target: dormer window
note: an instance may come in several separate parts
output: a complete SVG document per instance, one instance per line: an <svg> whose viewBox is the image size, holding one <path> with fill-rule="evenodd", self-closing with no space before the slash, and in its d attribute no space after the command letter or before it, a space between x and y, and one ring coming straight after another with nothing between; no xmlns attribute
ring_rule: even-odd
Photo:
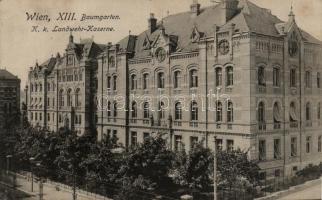
<svg viewBox="0 0 322 200"><path fill-rule="evenodd" d="M72 55L67 55L67 65L72 65L73 64L74 56Z"/></svg>

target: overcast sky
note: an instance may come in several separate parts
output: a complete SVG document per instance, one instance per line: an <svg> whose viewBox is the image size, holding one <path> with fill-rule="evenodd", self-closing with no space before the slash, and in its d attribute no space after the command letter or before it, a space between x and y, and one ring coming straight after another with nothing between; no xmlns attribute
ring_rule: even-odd
<svg viewBox="0 0 322 200"><path fill-rule="evenodd" d="M97 32L93 33L79 32L73 33L74 39L78 43L80 38L94 37L95 42L105 44L110 41L114 43L126 36L131 29L131 34L137 34L143 31L147 28L147 21L150 12L154 12L158 19L175 13L189 10L192 0L90 0L48 0L44 1L34 0L0 0L0 68L5 68L17 76L22 80L21 85L23 88L27 80L27 74L29 67L34 66L37 59L40 64L58 52L63 53L68 41L68 37L69 33L64 32L60 33L31 32L33 25L46 25L50 28L58 24L53 18L50 22L32 22L26 20L26 12L32 13L37 12L48 15L55 19L59 12L75 12L79 16L83 13L90 15L105 15L110 14L119 15L121 19L113 21L89 22L75 22L87 25L90 23L99 26L111 26L115 28L116 32ZM296 16L297 24L302 28L317 38L322 40L322 0L293 0L293 9ZM250 0L259 6L267 8L271 10L273 14L283 20L287 20L291 5L292 0ZM213 5L210 0L198 0L202 7L205 6ZM76 25L71 22L60 23L59 25Z"/></svg>

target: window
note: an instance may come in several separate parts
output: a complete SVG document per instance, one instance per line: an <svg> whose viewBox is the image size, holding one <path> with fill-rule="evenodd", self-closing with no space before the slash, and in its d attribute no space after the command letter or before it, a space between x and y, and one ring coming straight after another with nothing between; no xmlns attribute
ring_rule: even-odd
<svg viewBox="0 0 322 200"><path fill-rule="evenodd" d="M118 103L114 102L113 107L113 116L116 117L117 117L117 104Z"/></svg>
<svg viewBox="0 0 322 200"><path fill-rule="evenodd" d="M145 141L150 137L150 133L146 132L144 132L143 135L143 141Z"/></svg>
<svg viewBox="0 0 322 200"><path fill-rule="evenodd" d="M157 81L158 87L159 88L165 88L165 80L164 73L163 72L159 72L157 78L158 76L158 83Z"/></svg>
<svg viewBox="0 0 322 200"><path fill-rule="evenodd" d="M113 76L113 90L115 91L117 88L117 76Z"/></svg>
<svg viewBox="0 0 322 200"><path fill-rule="evenodd" d="M137 144L137 132L131 132L131 144L132 146L136 146Z"/></svg>
<svg viewBox="0 0 322 200"><path fill-rule="evenodd" d="M109 75L107 78L107 89L110 89L111 87L111 77Z"/></svg>
<svg viewBox="0 0 322 200"><path fill-rule="evenodd" d="M321 104L319 101L317 108L317 119L320 120L321 118Z"/></svg>
<svg viewBox="0 0 322 200"><path fill-rule="evenodd" d="M182 120L182 106L180 102L177 102L175 105L175 120Z"/></svg>
<svg viewBox="0 0 322 200"><path fill-rule="evenodd" d="M131 114L132 118L137 118L137 104L134 100L132 103L132 107Z"/></svg>
<svg viewBox="0 0 322 200"><path fill-rule="evenodd" d="M40 90L39 88L40 92L42 92L42 84L38 85L40 86Z"/></svg>
<svg viewBox="0 0 322 200"><path fill-rule="evenodd" d="M260 102L258 106L258 122L263 123L265 122L265 106L264 102Z"/></svg>
<svg viewBox="0 0 322 200"><path fill-rule="evenodd" d="M227 140L227 151L233 151L234 147L234 141L232 140Z"/></svg>
<svg viewBox="0 0 322 200"><path fill-rule="evenodd" d="M110 56L108 60L108 63L110 67L115 67L115 60L114 56Z"/></svg>
<svg viewBox="0 0 322 200"><path fill-rule="evenodd" d="M311 120L311 107L309 101L306 105L306 119L307 121Z"/></svg>
<svg viewBox="0 0 322 200"><path fill-rule="evenodd" d="M181 72L179 71L175 71L174 74L174 88L179 88L181 83L181 79L180 81L181 77Z"/></svg>
<svg viewBox="0 0 322 200"><path fill-rule="evenodd" d="M280 139L274 139L274 159L280 159L281 157L281 144Z"/></svg>
<svg viewBox="0 0 322 200"><path fill-rule="evenodd" d="M321 152L322 148L322 136L318 136L318 152Z"/></svg>
<svg viewBox="0 0 322 200"><path fill-rule="evenodd" d="M35 115L35 119L37 122L38 118L38 113L36 111Z"/></svg>
<svg viewBox="0 0 322 200"><path fill-rule="evenodd" d="M216 139L216 146L217 150L222 150L223 148L223 140L221 139Z"/></svg>
<svg viewBox="0 0 322 200"><path fill-rule="evenodd" d="M311 86L311 72L310 71L306 71L305 74L305 86L306 88L310 88Z"/></svg>
<svg viewBox="0 0 322 200"><path fill-rule="evenodd" d="M149 74L145 73L144 75L143 73L143 89L147 89L148 87Z"/></svg>
<svg viewBox="0 0 322 200"><path fill-rule="evenodd" d="M196 146L198 143L198 137L191 136L190 139L190 149L193 149L195 146L196 148Z"/></svg>
<svg viewBox="0 0 322 200"><path fill-rule="evenodd" d="M296 68L295 70L294 68L290 70L290 87L296 87Z"/></svg>
<svg viewBox="0 0 322 200"><path fill-rule="evenodd" d="M267 85L266 84L265 77L265 70L264 66L260 66L259 68L258 66L257 77L258 81L258 85L263 86Z"/></svg>
<svg viewBox="0 0 322 200"><path fill-rule="evenodd" d="M78 87L75 92L75 106L77 107L81 106L80 95L80 90Z"/></svg>
<svg viewBox="0 0 322 200"><path fill-rule="evenodd" d="M217 101L216 106L216 121L218 122L222 122L222 111L223 113L222 103L219 101Z"/></svg>
<svg viewBox="0 0 322 200"><path fill-rule="evenodd" d="M307 136L306 139L306 153L310 153L311 151L311 136Z"/></svg>
<svg viewBox="0 0 322 200"><path fill-rule="evenodd" d="M149 103L147 102L144 103L144 108L143 115L145 119L149 118Z"/></svg>
<svg viewBox="0 0 322 200"><path fill-rule="evenodd" d="M261 160L261 161L266 159L266 144L265 140L260 140L259 143L259 160Z"/></svg>
<svg viewBox="0 0 322 200"><path fill-rule="evenodd" d="M297 138L296 137L292 137L291 140L291 156L293 157L297 156Z"/></svg>
<svg viewBox="0 0 322 200"><path fill-rule="evenodd" d="M110 117L111 115L111 103L112 102L108 101L107 106L107 116Z"/></svg>
<svg viewBox="0 0 322 200"><path fill-rule="evenodd" d="M197 71L196 69L192 69L191 71L190 69L190 77L189 75L190 79L190 88L198 87L198 78Z"/></svg>
<svg viewBox="0 0 322 200"><path fill-rule="evenodd" d="M181 151L182 149L182 136L176 135L175 134L175 138L174 149L177 151Z"/></svg>
<svg viewBox="0 0 322 200"><path fill-rule="evenodd" d="M41 122L42 118L42 113L39 113L39 119Z"/></svg>
<svg viewBox="0 0 322 200"><path fill-rule="evenodd" d="M297 120L296 107L295 102L291 102L290 107L290 114L289 112L290 116L290 121L293 122L297 121L298 119Z"/></svg>
<svg viewBox="0 0 322 200"><path fill-rule="evenodd" d="M280 69L276 67L274 67L273 70L273 86L277 87L280 86Z"/></svg>
<svg viewBox="0 0 322 200"><path fill-rule="evenodd" d="M47 83L47 91L50 91L50 83Z"/></svg>
<svg viewBox="0 0 322 200"><path fill-rule="evenodd" d="M321 76L319 71L317 74L317 88L321 88Z"/></svg>
<svg viewBox="0 0 322 200"><path fill-rule="evenodd" d="M49 123L50 119L50 113L47 113L47 120Z"/></svg>
<svg viewBox="0 0 322 200"><path fill-rule="evenodd" d="M70 88L67 92L67 106L72 106L72 101L71 90Z"/></svg>
<svg viewBox="0 0 322 200"><path fill-rule="evenodd" d="M280 107L278 103L276 102L275 101L273 108L273 116L274 124L280 123L282 120Z"/></svg>
<svg viewBox="0 0 322 200"><path fill-rule="evenodd" d="M74 80L77 81L78 81L78 76L76 71L74 71Z"/></svg>
<svg viewBox="0 0 322 200"><path fill-rule="evenodd" d="M198 106L196 102L194 101L192 102L191 103L191 121L195 121L198 120Z"/></svg>
<svg viewBox="0 0 322 200"><path fill-rule="evenodd" d="M165 117L164 103L163 102L159 102L158 109L158 119L164 119Z"/></svg>
<svg viewBox="0 0 322 200"><path fill-rule="evenodd" d="M137 79L135 74L132 74L131 77L131 90L133 90L137 89Z"/></svg>
<svg viewBox="0 0 322 200"><path fill-rule="evenodd" d="M232 86L233 84L233 67L230 66L226 68L226 78L227 76L226 81L226 86Z"/></svg>
<svg viewBox="0 0 322 200"><path fill-rule="evenodd" d="M63 90L60 90L59 95L59 106L64 106L64 101Z"/></svg>
<svg viewBox="0 0 322 200"><path fill-rule="evenodd" d="M230 100L227 105L227 121L229 122L233 122L234 120L233 104Z"/></svg>
<svg viewBox="0 0 322 200"><path fill-rule="evenodd" d="M217 67L215 71L216 71L216 76L215 74L216 80L216 87L223 85L222 84L222 69L219 67Z"/></svg>

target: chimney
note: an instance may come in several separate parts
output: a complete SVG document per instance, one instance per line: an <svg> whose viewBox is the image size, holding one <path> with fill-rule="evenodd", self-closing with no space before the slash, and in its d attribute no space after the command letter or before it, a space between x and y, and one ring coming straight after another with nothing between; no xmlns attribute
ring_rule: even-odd
<svg viewBox="0 0 322 200"><path fill-rule="evenodd" d="M69 39L69 43L73 43L73 37L72 32L70 32Z"/></svg>
<svg viewBox="0 0 322 200"><path fill-rule="evenodd" d="M224 25L225 24L234 17L238 10L238 5L239 1L237 0L221 0L221 12L222 12L221 16L221 20L220 25Z"/></svg>
<svg viewBox="0 0 322 200"><path fill-rule="evenodd" d="M149 20L148 18L149 29L150 33L153 33L157 28L157 20L154 16L154 13L151 13L150 16Z"/></svg>
<svg viewBox="0 0 322 200"><path fill-rule="evenodd" d="M194 17L198 16L200 13L200 3L199 5L198 0L193 0L193 2L190 7L192 15L190 16Z"/></svg>

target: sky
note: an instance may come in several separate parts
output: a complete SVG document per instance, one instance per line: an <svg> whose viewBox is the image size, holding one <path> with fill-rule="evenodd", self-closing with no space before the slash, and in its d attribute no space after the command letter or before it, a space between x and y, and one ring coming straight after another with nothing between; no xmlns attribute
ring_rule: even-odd
<svg viewBox="0 0 322 200"><path fill-rule="evenodd" d="M156 18L160 19L165 16L189 10L192 0L90 0L48 0L44 1L34 0L0 0L0 68L4 68L16 75L21 79L21 87L25 87L29 68L35 65L36 61L40 64L58 52L63 54L68 42L69 32L31 32L33 25L46 26L50 29L56 25L64 26L71 25L87 25L92 24L98 26L106 26L115 28L115 32L77 32L73 33L75 42L79 42L80 38L89 38L93 37L95 42L103 44L110 42L115 43L127 35L131 30L131 34L138 34L148 28L148 18L151 12L155 13ZM249 0L257 5L271 10L272 14L277 16L282 20L286 21L292 4L293 6L293 11L296 16L296 21L299 26L322 41L322 0ZM77 21L75 22L58 22L53 19L58 17L58 12L75 12L78 19L82 14L93 15L117 15L121 18L118 20L108 20L84 22ZM43 21L28 21L26 12L31 13L37 12L49 15L51 19L51 22ZM213 5L212 0L199 0L201 7Z"/></svg>

